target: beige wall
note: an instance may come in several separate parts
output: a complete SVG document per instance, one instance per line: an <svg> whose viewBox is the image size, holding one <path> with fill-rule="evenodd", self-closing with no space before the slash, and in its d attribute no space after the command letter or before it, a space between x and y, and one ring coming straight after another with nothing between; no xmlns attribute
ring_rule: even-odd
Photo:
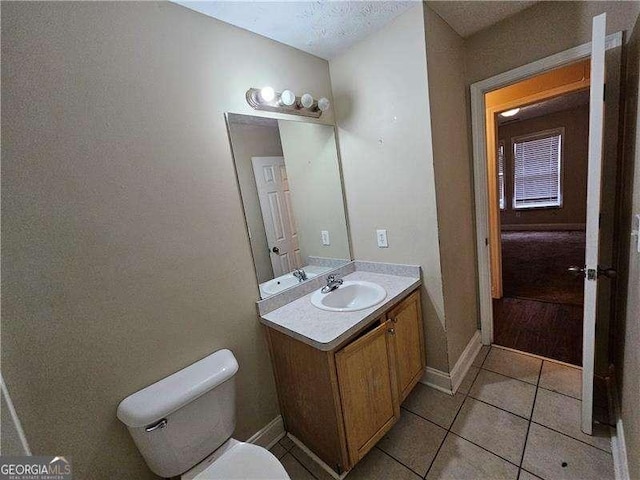
<svg viewBox="0 0 640 480"><path fill-rule="evenodd" d="M506 207L500 214L502 226L536 224L586 224L586 200L587 178L589 106L584 105L577 108L558 112L549 115L503 125L498 130L498 138L505 141L505 177ZM513 152L510 141L515 137L561 127L564 127L562 171L562 187L563 203L561 208L553 208L522 210L513 210Z"/></svg>
<svg viewBox="0 0 640 480"><path fill-rule="evenodd" d="M464 56L463 39L454 31L430 8L425 7L426 50L429 82L429 93L439 234L449 368L453 367L476 330L478 321L475 240L473 216L473 202L472 177L467 132L468 117L466 113L464 73Z"/></svg>
<svg viewBox="0 0 640 480"><path fill-rule="evenodd" d="M236 438L246 439L279 413L270 363L254 305L258 292L223 112L254 113L243 98L247 88L269 84L278 89L289 87L332 99L327 62L170 3L88 2L11 2L2 4L2 221L2 371L34 454L72 455L77 479L152 478L123 425L116 418L116 406L125 396L223 347L231 348L239 360ZM332 123L331 112L322 121Z"/></svg>
<svg viewBox="0 0 640 480"><path fill-rule="evenodd" d="M336 115L354 257L360 260L417 264L422 266L424 280L423 307L426 329L427 365L448 372L438 228L429 110L424 24L421 5L417 5L337 58L330 61L331 80L335 99ZM375 229L387 229L389 248L377 248Z"/></svg>
<svg viewBox="0 0 640 480"><path fill-rule="evenodd" d="M295 220L298 229L299 245L304 265L309 256L351 260L340 170L334 127L287 121L278 122L291 194ZM330 245L326 246L321 243L321 230L328 230L330 237Z"/></svg>
<svg viewBox="0 0 640 480"><path fill-rule="evenodd" d="M251 158L258 156L283 156L278 126L254 125L235 123L229 123L229 130L233 153L247 224L250 231L250 241L258 282L262 283L274 278L265 229L257 191Z"/></svg>
<svg viewBox="0 0 640 480"><path fill-rule="evenodd" d="M590 41L591 35L592 17L603 12L607 12L607 33L622 31L629 33L640 10L640 1L613 1L607 2L581 1L555 2L540 2L529 8L465 39L465 59L467 84L473 83L545 57Z"/></svg>
<svg viewBox="0 0 640 480"><path fill-rule="evenodd" d="M614 360L621 404L621 410L631 479L640 478L640 388L640 288L640 255L637 251L637 238L630 235L632 229L638 228L632 216L640 214L640 114L638 99L640 87L640 17L636 22L632 37L629 42L626 84L626 95L624 135L624 175L625 193L622 205L623 218L620 239L622 253L618 267L621 296L618 303L618 315L614 338Z"/></svg>

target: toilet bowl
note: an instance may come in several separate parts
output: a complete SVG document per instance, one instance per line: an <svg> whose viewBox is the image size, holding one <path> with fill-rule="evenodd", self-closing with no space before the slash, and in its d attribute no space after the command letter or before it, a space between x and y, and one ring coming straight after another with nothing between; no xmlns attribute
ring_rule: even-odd
<svg viewBox="0 0 640 480"><path fill-rule="evenodd" d="M186 480L224 479L289 480L287 473L276 457L263 447L234 440L231 436L235 428L236 413L235 406L235 375L238 370L238 363L230 350L221 350L125 398L118 406L117 416L126 426L150 469L160 477L169 478L179 476Z"/></svg>
<svg viewBox="0 0 640 480"><path fill-rule="evenodd" d="M181 476L181 480L245 480L250 479L257 480L290 479L282 465L274 455L266 449L253 444L241 442L231 438L213 454L195 467Z"/></svg>

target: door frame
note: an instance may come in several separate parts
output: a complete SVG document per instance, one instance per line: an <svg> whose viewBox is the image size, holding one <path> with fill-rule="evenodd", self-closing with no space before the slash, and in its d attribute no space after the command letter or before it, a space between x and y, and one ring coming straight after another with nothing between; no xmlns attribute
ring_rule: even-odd
<svg viewBox="0 0 640 480"><path fill-rule="evenodd" d="M470 85L474 183L476 244L479 285L480 318L482 343L486 345L493 343L493 311L491 285L491 273L489 243L489 229L488 194L487 157L485 105L484 94L562 66L590 57L591 53L591 41L578 46L527 64ZM606 36L605 51L622 46L622 31Z"/></svg>

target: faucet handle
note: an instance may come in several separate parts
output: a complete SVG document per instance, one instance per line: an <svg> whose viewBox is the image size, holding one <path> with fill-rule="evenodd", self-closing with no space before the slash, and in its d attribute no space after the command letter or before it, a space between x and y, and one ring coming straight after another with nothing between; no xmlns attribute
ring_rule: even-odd
<svg viewBox="0 0 640 480"><path fill-rule="evenodd" d="M335 274L330 274L327 278L327 283L335 282L336 278Z"/></svg>

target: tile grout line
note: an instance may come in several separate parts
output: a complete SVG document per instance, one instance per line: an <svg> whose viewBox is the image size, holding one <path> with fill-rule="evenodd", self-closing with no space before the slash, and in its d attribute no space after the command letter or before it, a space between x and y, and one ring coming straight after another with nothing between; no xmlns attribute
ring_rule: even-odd
<svg viewBox="0 0 640 480"><path fill-rule="evenodd" d="M532 404L531 410L530 417L528 422L526 435L520 462L519 467L517 479L518 480L520 479L521 472L524 459L530 431L533 415L535 409L540 380L544 361L541 361L536 384L536 389L534 395L533 406Z"/></svg>
<svg viewBox="0 0 640 480"><path fill-rule="evenodd" d="M469 440L461 435L452 431L448 433L450 433L455 436L460 438L471 444L492 455L516 467L517 468L519 468L518 464L517 464L510 460L497 454L478 444L473 441Z"/></svg>
<svg viewBox="0 0 640 480"><path fill-rule="evenodd" d="M464 395L464 398L459 407L447 430L445 435L425 474L423 478L426 480L426 478L437 458L449 434L457 435L453 432L450 431L457 418L464 404L469 396L469 393L479 374L481 367L488 356L491 350L491 345L489 345L489 350L485 356L472 382L467 391Z"/></svg>
<svg viewBox="0 0 640 480"><path fill-rule="evenodd" d="M294 460L308 472L311 476L313 478L317 480L320 480L310 469L306 467L306 466L303 462L299 460L293 452L294 444L287 453L291 455ZM302 453L306 453L304 451L300 450ZM316 463L312 458L311 460L315 463Z"/></svg>
<svg viewBox="0 0 640 480"><path fill-rule="evenodd" d="M504 373L495 371L488 368L482 367L479 369L483 370L496 374L501 375L508 378L520 381L527 384L537 386L537 383L528 382L519 378L508 375Z"/></svg>
<svg viewBox="0 0 640 480"><path fill-rule="evenodd" d="M422 478L420 474L407 465L402 462L402 461L395 457L391 454L380 447L379 447L377 443L371 450L376 449L378 450L389 457L393 460L412 472L419 477Z"/></svg>
<svg viewBox="0 0 640 480"><path fill-rule="evenodd" d="M500 407L481 399L468 395L469 397L470 398L474 400L502 411L510 414L527 421L530 421L530 418L525 417L521 415L505 409L505 408ZM534 403L535 401L535 393L534 395Z"/></svg>
<svg viewBox="0 0 640 480"><path fill-rule="evenodd" d="M538 422L532 421L531 423L541 426L545 428L570 439L578 442L586 446L594 448L602 452L607 454L612 455L612 452L605 450L604 449L586 442L576 438L568 434Z"/></svg>
<svg viewBox="0 0 640 480"><path fill-rule="evenodd" d="M288 448L281 444L279 439L278 444L279 444L284 448L285 452L285 454L280 458L283 459L288 453L292 457L294 461L298 464L311 475L313 479L319 480L321 480L312 473L292 452L293 448L295 444L290 445L289 448ZM288 438L286 436L282 438Z"/></svg>
<svg viewBox="0 0 640 480"><path fill-rule="evenodd" d="M469 394L468 397L474 400L502 411L513 415L517 417L550 430L574 440L602 451L611 454L611 452L597 446L584 441L577 438L571 435L539 422L533 421L532 418L528 418L505 409L478 398L474 397ZM537 391L534 395L534 400L533 404L535 407L535 401L537 397ZM538 387L544 390L547 390L542 387ZM533 406L532 411L533 413Z"/></svg>

